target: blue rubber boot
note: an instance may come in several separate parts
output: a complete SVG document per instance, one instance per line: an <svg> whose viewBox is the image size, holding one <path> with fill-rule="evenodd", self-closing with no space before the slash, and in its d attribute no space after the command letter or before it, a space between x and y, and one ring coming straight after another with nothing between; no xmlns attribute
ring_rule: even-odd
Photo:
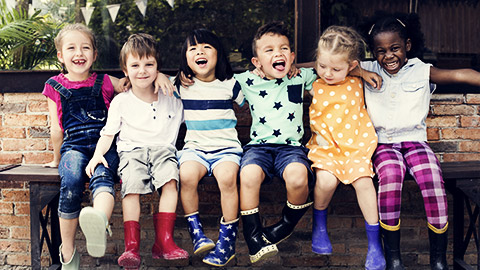
<svg viewBox="0 0 480 270"><path fill-rule="evenodd" d="M188 224L188 230L190 234L194 247L194 254L200 254L208 251L214 248L215 246L214 242L210 239L205 236L203 231L203 227L200 221L199 215L198 211L193 213L185 216Z"/></svg>
<svg viewBox="0 0 480 270"><path fill-rule="evenodd" d="M220 223L219 236L215 246L215 249L205 256L203 262L210 265L220 267L224 266L230 262L235 256L235 244L238 230L239 218L229 222L225 222L223 216Z"/></svg>
<svg viewBox="0 0 480 270"><path fill-rule="evenodd" d="M384 257L383 252L382 246L380 238L380 226L378 222L376 225L369 225L365 220L365 224L368 242L368 248L365 265L365 270L384 270L386 267L386 262Z"/></svg>
<svg viewBox="0 0 480 270"><path fill-rule="evenodd" d="M323 255L328 255L332 253L332 248L331 243L328 236L327 227L327 209L321 210L313 209L312 242L312 252Z"/></svg>

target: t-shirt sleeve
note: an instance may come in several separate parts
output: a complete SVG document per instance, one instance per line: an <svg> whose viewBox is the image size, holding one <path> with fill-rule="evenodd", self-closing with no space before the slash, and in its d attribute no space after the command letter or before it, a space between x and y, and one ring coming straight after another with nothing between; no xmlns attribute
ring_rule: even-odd
<svg viewBox="0 0 480 270"><path fill-rule="evenodd" d="M239 106L243 106L245 102L245 99L242 91L241 90L241 86L239 82L235 80L235 83L233 87L233 94L232 98Z"/></svg>
<svg viewBox="0 0 480 270"><path fill-rule="evenodd" d="M102 86L102 92L106 107L109 108L115 94L113 85L111 80L109 76L105 74Z"/></svg>
<svg viewBox="0 0 480 270"><path fill-rule="evenodd" d="M113 135L117 134L120 130L121 124L121 111L120 111L122 100L121 94L120 94L111 102L109 111L108 112L108 116L107 121L105 125L102 129L100 134L103 135Z"/></svg>
<svg viewBox="0 0 480 270"><path fill-rule="evenodd" d="M305 84L305 88L306 90L310 90L312 87L313 82L316 80L317 76L315 69L311 68L301 68L301 75L304 79Z"/></svg>

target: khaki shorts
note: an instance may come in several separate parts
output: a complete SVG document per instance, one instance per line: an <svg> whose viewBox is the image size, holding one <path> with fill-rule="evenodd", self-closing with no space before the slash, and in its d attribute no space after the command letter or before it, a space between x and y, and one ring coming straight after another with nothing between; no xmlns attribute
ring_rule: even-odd
<svg viewBox="0 0 480 270"><path fill-rule="evenodd" d="M172 146L159 146L157 147L142 147L136 148L130 151L123 151L119 153L120 160L118 172L122 185L121 192L122 198L129 194L146 194L151 193L156 190L160 192L160 188L169 181L176 180L178 189L179 174L178 163L176 157L176 148Z"/></svg>

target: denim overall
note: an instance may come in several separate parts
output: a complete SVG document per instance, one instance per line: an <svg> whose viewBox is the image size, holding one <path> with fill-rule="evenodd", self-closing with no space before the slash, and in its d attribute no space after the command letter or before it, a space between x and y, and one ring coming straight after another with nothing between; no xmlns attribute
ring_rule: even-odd
<svg viewBox="0 0 480 270"><path fill-rule="evenodd" d="M61 159L58 168L59 174L61 178L60 193L58 212L59 217L66 219L71 219L78 218L80 212L83 195L85 188L85 183L89 180L86 174L85 169L88 163L93 156L102 129L106 123L107 113L107 109L103 97L101 88L104 76L99 74L93 87L84 87L77 89L67 89L55 80L51 78L45 82L53 87L56 91L60 93L63 115L61 120L64 130L64 134L63 143L60 151L61 155ZM92 191L93 197L102 192L108 192L114 196L114 184L117 179L117 171L119 159L116 150L115 142L113 143L109 150L104 156L110 168L106 168L103 164L98 164L90 181L89 187Z"/></svg>

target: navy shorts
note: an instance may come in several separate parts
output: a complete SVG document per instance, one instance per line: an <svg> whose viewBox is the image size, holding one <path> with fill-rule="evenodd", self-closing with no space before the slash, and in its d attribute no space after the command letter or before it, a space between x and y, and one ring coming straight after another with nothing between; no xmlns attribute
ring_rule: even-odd
<svg viewBox="0 0 480 270"><path fill-rule="evenodd" d="M314 184L314 175L311 166L311 162L307 156L309 150L302 146L297 146L273 144L263 144L259 145L248 145L244 146L244 153L241 162L241 169L245 166L252 164L260 166L266 175L265 181L269 181L276 176L283 179L282 175L286 167L291 163L297 162L302 164L307 168L308 174L308 181L310 189Z"/></svg>

